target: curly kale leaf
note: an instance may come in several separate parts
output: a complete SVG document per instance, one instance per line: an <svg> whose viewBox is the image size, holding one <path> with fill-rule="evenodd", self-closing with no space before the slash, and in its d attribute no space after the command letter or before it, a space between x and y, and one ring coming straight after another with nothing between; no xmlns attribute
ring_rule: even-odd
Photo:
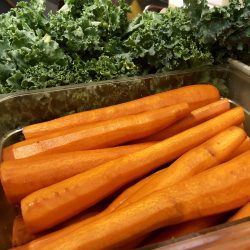
<svg viewBox="0 0 250 250"><path fill-rule="evenodd" d="M229 56L243 61L250 61L250 0L244 0L242 3L238 0L230 0L228 6L209 8L207 5L207 1L203 0L186 0L187 10L193 25L197 27L196 39L198 39L208 46L214 57L217 63L223 63Z"/></svg>
<svg viewBox="0 0 250 250"><path fill-rule="evenodd" d="M124 0L119 1L119 5L117 6L113 4L111 0L94 0L92 5L86 6L76 18L70 11L62 11L50 17L50 23L49 32L54 40L58 42L69 53L78 53L82 56L91 57L101 56L101 53L105 53L105 48L106 44L109 40L119 38L124 33L128 26L127 13L130 9Z"/></svg>
<svg viewBox="0 0 250 250"><path fill-rule="evenodd" d="M101 55L98 59L94 59L90 60L87 64L87 68L91 79L96 80L101 80L112 79L125 76L133 76L138 74L139 72L138 66L135 65L131 58L129 54L120 54L122 55L112 56Z"/></svg>
<svg viewBox="0 0 250 250"><path fill-rule="evenodd" d="M65 60L65 55L63 51L56 42L52 40L50 36L46 34L46 29L48 22L44 14L44 5L43 1L34 0L28 3L21 2L13 9L8 13L0 15L0 91L4 93L7 88L13 91L23 88L18 84L24 72L31 67L36 65L39 63L50 65L55 63L59 65L63 65Z"/></svg>
<svg viewBox="0 0 250 250"><path fill-rule="evenodd" d="M191 67L197 65L208 64L212 62L212 58L211 55L205 46L199 40L195 39L195 30L184 10L181 8L179 9L168 9L166 13L162 14L152 12L144 13L131 23L128 30L129 36L125 42L125 46L135 59L147 68L149 69L149 72L160 71L166 71L183 68Z"/></svg>
<svg viewBox="0 0 250 250"><path fill-rule="evenodd" d="M28 68L23 72L17 71L8 80L6 85L0 89L1 93L14 91L18 89L26 89L30 90L74 84L85 83L96 80L101 80L112 79L124 76L132 76L138 74L138 69L129 56L125 54L113 57L102 56L97 59L91 59L85 62L80 59L76 54L75 58L67 57L64 65L54 64L56 63L50 65L42 62Z"/></svg>

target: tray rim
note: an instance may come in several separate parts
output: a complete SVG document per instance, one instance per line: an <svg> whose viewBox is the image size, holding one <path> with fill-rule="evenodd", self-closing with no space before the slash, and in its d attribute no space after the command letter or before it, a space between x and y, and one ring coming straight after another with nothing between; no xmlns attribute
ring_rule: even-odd
<svg viewBox="0 0 250 250"><path fill-rule="evenodd" d="M152 74L140 76L127 77L123 78L109 80L88 82L90 83L73 84L42 89L32 90L23 90L11 93L5 94L0 94L0 103L10 99L43 93L48 93L66 90L77 89L81 89L84 85L84 87L99 86L109 83L122 83L130 81L132 82L134 81L151 79L157 77L164 77L176 75L194 73L198 71L212 70L223 71L227 73L231 73L236 75L242 77L249 79L249 85L250 83L250 77L245 74L237 69L231 68L229 64L225 65L211 66L196 67L191 69L182 70L178 70L162 73ZM145 250L154 249L166 249L171 249L171 245L180 243L184 241L193 240L198 237L204 237L209 234L213 233L217 233L225 229L230 229L234 230L234 228L241 224L242 225L250 222L250 217L248 217L238 221L225 223L196 232L197 233L188 234L184 236L172 239L137 249ZM5 136L0 137L0 144L5 140ZM0 147L1 150L1 144ZM1 151L0 154L1 157Z"/></svg>
<svg viewBox="0 0 250 250"><path fill-rule="evenodd" d="M167 72L137 76L127 77L107 80L87 82L88 83L72 84L66 85L40 89L32 90L20 90L18 91L5 94L0 94L0 102L2 102L9 99L21 96L43 93L57 92L58 91L74 89L79 89L83 87L97 86L102 85L109 83L122 83L130 81L134 81L150 79L157 77L164 77L176 75L183 74L193 73L199 71L211 70L226 71L224 72L235 74L242 77L246 78L250 80L250 76L249 76L238 70L234 68L229 64L224 64L226 65L215 65L217 66L212 65L197 67L195 67L190 69L180 70L176 70Z"/></svg>

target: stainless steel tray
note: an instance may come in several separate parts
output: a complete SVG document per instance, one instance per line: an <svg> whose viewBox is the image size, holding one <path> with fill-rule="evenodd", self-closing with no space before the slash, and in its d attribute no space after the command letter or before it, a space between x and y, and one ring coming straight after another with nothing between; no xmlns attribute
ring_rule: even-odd
<svg viewBox="0 0 250 250"><path fill-rule="evenodd" d="M116 80L99 82L86 85L84 84L67 86L47 89L37 91L21 92L0 96L0 157L3 145L7 145L22 139L21 129L23 126L37 122L44 121L70 113L102 107L132 100L166 90L196 83L205 83L212 82L220 87L222 94L230 98L234 104L243 106L246 110L246 118L245 127L250 136L250 116L248 110L250 110L250 77L236 69L232 69L228 66L220 66L216 67L207 67L181 71L176 71L168 73L129 78ZM223 238L227 237L226 231L240 232L245 230L247 224L249 229L250 218L237 222L223 225L177 239L174 239L163 243L144 248L145 249L201 249L197 241L207 243L210 238L216 239L219 235L223 235ZM8 249L10 246L12 225L15 214L15 208L6 201L1 186L0 189L0 250ZM194 241L196 245L192 248Z"/></svg>

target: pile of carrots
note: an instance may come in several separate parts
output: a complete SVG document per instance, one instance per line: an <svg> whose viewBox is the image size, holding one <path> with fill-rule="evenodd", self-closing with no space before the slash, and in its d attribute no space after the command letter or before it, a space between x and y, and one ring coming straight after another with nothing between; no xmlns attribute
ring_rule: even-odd
<svg viewBox="0 0 250 250"><path fill-rule="evenodd" d="M1 166L1 182L7 198L12 203L20 206L21 213L16 217L13 227L13 249L27 250L44 249L61 249L66 250L83 249L87 250L98 249L130 249L180 236L222 223L236 220L250 216L250 140L243 128L245 116L242 107L231 108L228 99L221 99L219 92L214 86L196 84L160 93L125 103L94 110L73 114L50 121L32 125L23 128L25 140L4 148Z"/></svg>

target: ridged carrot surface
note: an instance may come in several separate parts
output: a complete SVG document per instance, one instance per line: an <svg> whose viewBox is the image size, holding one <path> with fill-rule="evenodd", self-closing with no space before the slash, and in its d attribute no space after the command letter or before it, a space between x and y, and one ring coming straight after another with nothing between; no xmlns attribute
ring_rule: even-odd
<svg viewBox="0 0 250 250"><path fill-rule="evenodd" d="M21 202L22 214L25 222L32 232L38 232L51 227L69 218L83 210L86 209L111 194L128 183L150 172L163 164L171 161L175 159L192 148L200 144L227 128L233 125L242 123L244 119L244 113L242 108L237 107L219 116L181 133L140 151L122 157L109 162L83 173L70 178L58 183L37 191L24 198Z"/></svg>
<svg viewBox="0 0 250 250"><path fill-rule="evenodd" d="M70 115L56 119L46 122L36 124L24 127L23 132L26 139L42 136L42 135L69 128L76 126L97 122L102 121L108 120L132 114L137 114L143 112L161 108L179 103L186 102L190 104L191 109L195 109L215 101L219 99L220 95L218 91L214 86L210 85L191 85L157 94L132 101L120 104L98 109L82 112Z"/></svg>
<svg viewBox="0 0 250 250"><path fill-rule="evenodd" d="M14 203L18 202L27 195L35 191L53 184L88 170L106 162L143 149L154 144L153 142L149 143L134 144L111 148L91 150L71 152L44 156L40 156L16 160L2 162L0 166L1 170L1 179L4 190L8 200Z"/></svg>
<svg viewBox="0 0 250 250"><path fill-rule="evenodd" d="M24 222L21 215L17 215L19 216L16 216L13 223L12 238L12 245L13 247L22 245L26 243L31 241L36 238L35 236L31 234L27 228L27 227Z"/></svg>
<svg viewBox="0 0 250 250"><path fill-rule="evenodd" d="M165 169L159 174L146 183L125 201L124 200L124 204L120 203L120 207L125 206L130 203L136 202L146 196L155 191L160 190L167 187L180 182L189 178L199 173L224 162L231 158L231 154L240 146L247 136L244 130L238 127L233 126L229 128L215 136L199 146L192 149L184 154L179 158L175 162Z"/></svg>
<svg viewBox="0 0 250 250"><path fill-rule="evenodd" d="M249 150L250 150L250 139L248 136L237 149L232 153L231 158L231 159Z"/></svg>
<svg viewBox="0 0 250 250"><path fill-rule="evenodd" d="M32 234L28 229L21 215L19 213L15 218L13 223L12 238L12 247L19 246L20 246L29 242L39 237L39 241L42 237L47 237L48 232L40 234L36 234L36 235ZM56 229L60 230L66 227L68 228L73 226L77 223L79 223L84 220L86 220L95 216L99 214L103 211L104 207L106 207L101 204L96 205L98 206L91 207L91 209L82 213L63 223ZM53 236L53 232L51 232L50 235L52 234Z"/></svg>
<svg viewBox="0 0 250 250"><path fill-rule="evenodd" d="M143 139L139 140L139 142L156 141L162 140L172 136L181 132L187 129L195 126L201 123L219 115L229 110L230 108L230 104L228 100L227 99L223 99L216 102L209 104L198 109L194 110L186 117L175 123L171 126L157 133Z"/></svg>
<svg viewBox="0 0 250 250"><path fill-rule="evenodd" d="M189 104L183 103L164 108L146 112L135 115L131 115L93 124L90 124L79 127L68 129L33 139L23 141L12 145L4 149L3 154L3 160L10 160L24 158L33 156L44 155L82 150L95 149L115 146L132 140L138 138L142 138L161 130L171 125L178 120L188 115L190 112Z"/></svg>
<svg viewBox="0 0 250 250"><path fill-rule="evenodd" d="M34 249L39 250L43 249L58 250L93 249L91 250L109 249L113 249L118 246L129 240L131 241L162 227L176 224L228 211L242 206L250 200L250 151L248 151L232 160L201 173L187 180L160 191L155 192L137 202L105 216L94 222L81 227L71 232L61 236L59 239L48 242L44 245L36 246L36 240L19 249Z"/></svg>

